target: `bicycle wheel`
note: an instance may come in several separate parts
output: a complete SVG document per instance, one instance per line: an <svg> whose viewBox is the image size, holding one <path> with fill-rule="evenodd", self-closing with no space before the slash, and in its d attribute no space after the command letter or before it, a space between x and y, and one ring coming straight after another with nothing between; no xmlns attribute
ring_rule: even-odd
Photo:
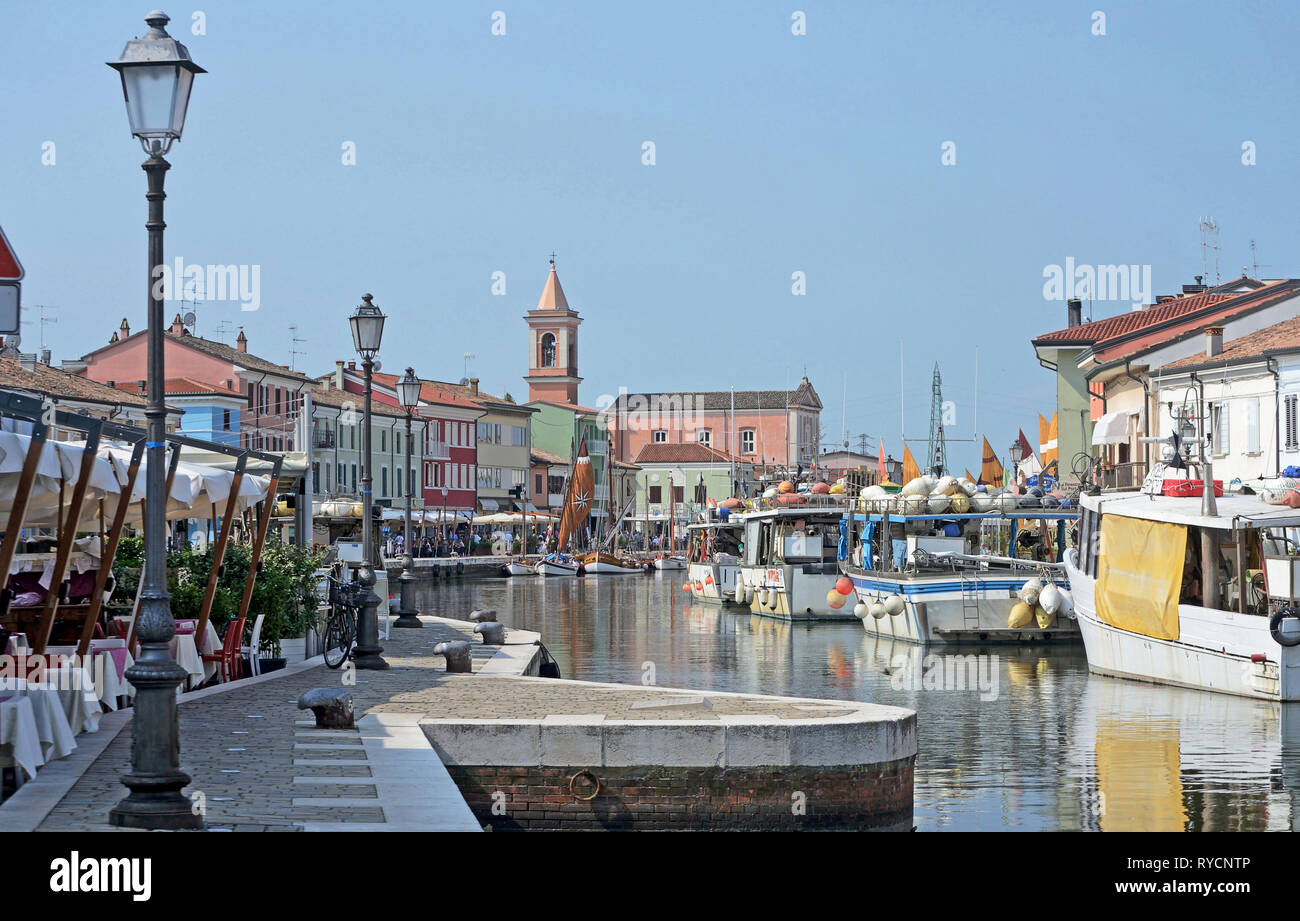
<svg viewBox="0 0 1300 921"><path fill-rule="evenodd" d="M350 612L344 605L336 605L332 610L327 623L325 642L324 662L329 668L338 668L347 659L354 641L355 627L349 624Z"/></svg>

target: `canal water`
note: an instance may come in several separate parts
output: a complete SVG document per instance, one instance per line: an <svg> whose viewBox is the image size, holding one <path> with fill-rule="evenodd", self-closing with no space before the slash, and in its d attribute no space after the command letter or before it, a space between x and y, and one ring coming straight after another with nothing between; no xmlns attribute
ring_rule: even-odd
<svg viewBox="0 0 1300 921"><path fill-rule="evenodd" d="M919 830L1288 830L1300 822L1300 712L1289 706L1089 675L1082 647L1008 648L928 650L869 637L856 622L804 627L690 602L681 590L682 573L596 577L467 580L421 586L417 600L425 614L465 618L474 608L495 608L507 626L538 631L566 678L698 689L868 701L907 707L918 711L919 752L915 769L915 822Z"/></svg>

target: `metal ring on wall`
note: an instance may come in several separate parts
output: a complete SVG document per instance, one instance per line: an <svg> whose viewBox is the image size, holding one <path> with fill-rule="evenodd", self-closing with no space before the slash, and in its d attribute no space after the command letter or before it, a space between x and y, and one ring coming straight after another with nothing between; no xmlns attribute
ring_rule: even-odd
<svg viewBox="0 0 1300 921"><path fill-rule="evenodd" d="M601 786L600 780L594 773L587 769L583 769L572 776L569 781L569 790L576 800L583 801L592 801L599 793ZM583 796L576 793L574 789L574 784L576 780L584 775L589 778L596 787L589 796Z"/></svg>

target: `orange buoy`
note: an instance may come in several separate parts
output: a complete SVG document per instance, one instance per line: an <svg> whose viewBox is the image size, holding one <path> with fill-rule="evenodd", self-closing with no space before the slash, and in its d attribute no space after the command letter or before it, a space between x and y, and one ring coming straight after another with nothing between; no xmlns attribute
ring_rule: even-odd
<svg viewBox="0 0 1300 921"><path fill-rule="evenodd" d="M706 585L710 585L714 584L714 580L711 575L704 580Z"/></svg>
<svg viewBox="0 0 1300 921"><path fill-rule="evenodd" d="M778 487L778 492L784 494L793 493L795 488L793 483L787 480L780 483Z"/></svg>
<svg viewBox="0 0 1300 921"><path fill-rule="evenodd" d="M840 576L835 583L835 590L839 593L846 596L853 594L854 589L854 585L851 579L846 576Z"/></svg>
<svg viewBox="0 0 1300 921"><path fill-rule="evenodd" d="M824 482L818 482L813 485L811 491L814 494L828 494L830 491L830 485Z"/></svg>
<svg viewBox="0 0 1300 921"><path fill-rule="evenodd" d="M692 588L691 584L682 584L682 590L685 592L689 592Z"/></svg>

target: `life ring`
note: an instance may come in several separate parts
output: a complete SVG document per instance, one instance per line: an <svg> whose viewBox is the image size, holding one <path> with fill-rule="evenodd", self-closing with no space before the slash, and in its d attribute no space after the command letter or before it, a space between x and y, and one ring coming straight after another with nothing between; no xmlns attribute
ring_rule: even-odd
<svg viewBox="0 0 1300 921"><path fill-rule="evenodd" d="M1287 636L1282 634L1279 629L1281 621L1287 617L1300 617L1300 613L1288 606L1284 606L1275 611L1270 617L1269 626L1271 636L1281 647L1294 647L1300 644L1300 634Z"/></svg>

